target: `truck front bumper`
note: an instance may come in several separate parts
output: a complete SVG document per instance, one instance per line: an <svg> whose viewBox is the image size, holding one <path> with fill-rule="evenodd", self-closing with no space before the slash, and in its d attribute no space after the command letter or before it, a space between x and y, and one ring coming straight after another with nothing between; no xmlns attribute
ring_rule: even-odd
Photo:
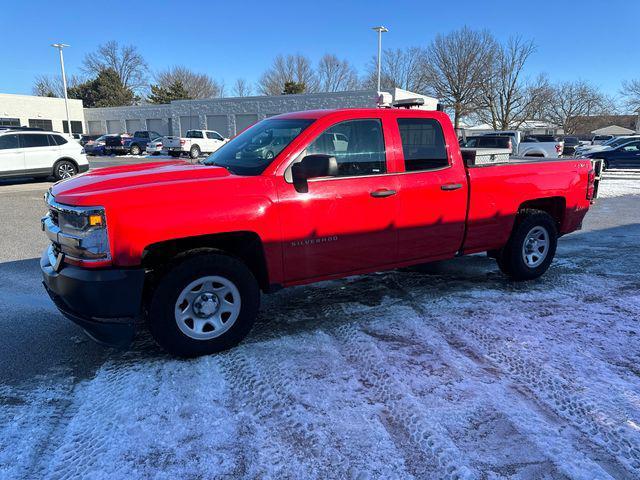
<svg viewBox="0 0 640 480"><path fill-rule="evenodd" d="M49 249L43 253L40 263L45 289L61 313L84 329L89 336L98 342L113 346L124 346L130 343L135 333L135 319L140 316L144 281L144 269L104 269L94 270L63 264L57 271L51 260Z"/></svg>

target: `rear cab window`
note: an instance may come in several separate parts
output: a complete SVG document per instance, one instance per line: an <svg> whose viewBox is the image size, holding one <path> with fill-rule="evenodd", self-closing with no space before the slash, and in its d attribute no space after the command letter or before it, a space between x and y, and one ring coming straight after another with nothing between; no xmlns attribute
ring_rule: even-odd
<svg viewBox="0 0 640 480"><path fill-rule="evenodd" d="M449 166L449 161L444 136L441 125L436 119L428 118L399 118L397 121L402 143L402 147L404 159L405 171L410 172L427 171L445 168Z"/></svg>

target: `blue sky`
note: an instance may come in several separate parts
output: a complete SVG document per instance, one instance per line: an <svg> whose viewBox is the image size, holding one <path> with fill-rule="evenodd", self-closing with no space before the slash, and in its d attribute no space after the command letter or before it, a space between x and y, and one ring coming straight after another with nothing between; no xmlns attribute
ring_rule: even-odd
<svg viewBox="0 0 640 480"><path fill-rule="evenodd" d="M65 51L68 74L78 72L84 54L111 39L138 46L154 72L179 63L224 80L229 90L238 76L255 82L277 53L303 53L315 61L327 51L347 58L362 72L376 49L375 33L369 28L380 23L391 29L384 37L384 48L399 48L416 45L424 46L439 32L447 32L465 25L478 29L488 29L501 40L517 34L533 40L538 48L528 65L530 75L545 71L552 80L570 80L579 78L590 81L610 94L616 94L623 79L640 78L639 35L640 1L501 1L355 1L222 1L182 2L157 0L150 3L113 0L92 8L89 1L3 1L0 17L4 39L0 52L0 93L30 93L34 77L39 74L58 74L58 57L50 44L60 40L73 46Z"/></svg>

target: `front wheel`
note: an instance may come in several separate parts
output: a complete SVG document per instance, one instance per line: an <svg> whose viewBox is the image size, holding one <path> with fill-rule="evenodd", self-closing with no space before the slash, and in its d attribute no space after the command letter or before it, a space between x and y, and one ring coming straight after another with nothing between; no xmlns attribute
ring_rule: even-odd
<svg viewBox="0 0 640 480"><path fill-rule="evenodd" d="M132 155L136 155L136 156L141 154L141 150L140 146L134 144L134 145L131 146L130 152Z"/></svg>
<svg viewBox="0 0 640 480"><path fill-rule="evenodd" d="M516 224L507 245L497 254L497 261L501 271L517 281L536 279L546 272L550 265L556 252L558 235L555 221L550 215L543 211L537 210L527 210L520 213L516 219Z"/></svg>
<svg viewBox="0 0 640 480"><path fill-rule="evenodd" d="M73 162L66 160L62 160L57 162L54 168L53 174L55 179L58 181L66 179L71 177L77 174L77 168Z"/></svg>
<svg viewBox="0 0 640 480"><path fill-rule="evenodd" d="M150 331L160 346L172 354L185 357L205 355L228 349L238 344L249 332L257 316L260 296L257 282L253 274L240 260L221 254L199 254L185 259L167 272L160 281L152 296L149 308Z"/></svg>

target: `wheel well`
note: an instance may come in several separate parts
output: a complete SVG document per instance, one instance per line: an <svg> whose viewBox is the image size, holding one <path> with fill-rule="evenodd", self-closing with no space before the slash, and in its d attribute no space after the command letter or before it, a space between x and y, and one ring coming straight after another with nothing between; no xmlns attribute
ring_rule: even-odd
<svg viewBox="0 0 640 480"><path fill-rule="evenodd" d="M220 251L238 258L246 264L254 275L261 289L265 291L269 290L269 280L264 251L262 242L257 233L246 231L224 233L183 238L152 244L145 248L142 258L142 263L145 268L156 270L165 266L177 257L209 251Z"/></svg>
<svg viewBox="0 0 640 480"><path fill-rule="evenodd" d="M77 162L72 158L67 157L63 157L58 159L54 162L52 170L52 174L55 174L55 169L58 164L62 161L68 161L74 164L75 168L79 171L79 166Z"/></svg>
<svg viewBox="0 0 640 480"><path fill-rule="evenodd" d="M518 211L519 213L525 210L532 209L543 211L547 213L555 220L558 230L559 231L563 220L566 208L566 199L562 197L549 197L537 199L527 201L520 205Z"/></svg>

